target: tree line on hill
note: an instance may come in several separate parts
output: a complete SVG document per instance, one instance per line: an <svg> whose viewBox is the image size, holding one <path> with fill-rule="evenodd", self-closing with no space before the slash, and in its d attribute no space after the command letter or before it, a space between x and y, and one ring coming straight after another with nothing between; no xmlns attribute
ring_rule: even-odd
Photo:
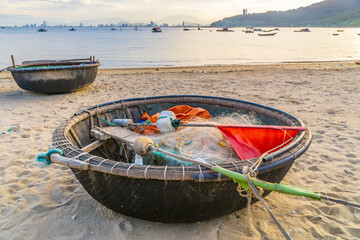
<svg viewBox="0 0 360 240"><path fill-rule="evenodd" d="M360 27L360 0L327 0L313 4L309 6L285 11L269 11L265 13L258 13L232 16L212 23L210 27L229 27L250 26L273 27L300 27L304 26L321 27Z"/></svg>

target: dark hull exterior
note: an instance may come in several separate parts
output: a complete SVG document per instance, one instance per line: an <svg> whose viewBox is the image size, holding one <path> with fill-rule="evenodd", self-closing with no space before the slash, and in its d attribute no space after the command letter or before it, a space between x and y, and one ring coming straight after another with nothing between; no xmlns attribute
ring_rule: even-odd
<svg viewBox="0 0 360 240"><path fill-rule="evenodd" d="M31 69L33 68L26 69L10 68L13 77L19 87L25 90L32 91L40 93L46 93L50 94L57 93L65 93L75 91L81 88L91 85L95 80L97 74L99 63L95 63L93 64L79 65L71 66L67 66L56 68L49 68Z"/></svg>
<svg viewBox="0 0 360 240"><path fill-rule="evenodd" d="M187 223L196 222L213 219L227 215L246 207L247 203L247 199L240 196L237 190L237 186L232 179L208 182L182 181L169 181L137 179L119 176L110 176L107 174L90 171L82 171L80 174L78 169L72 169L77 178L90 195L100 203L116 212L133 217L151 221L169 223ZM259 174L257 178L266 181L279 183L285 176L292 164L291 162L271 172ZM268 195L269 191L266 191L264 196Z"/></svg>
<svg viewBox="0 0 360 240"><path fill-rule="evenodd" d="M88 129L99 125L98 115L111 121L112 116L122 118L132 116L136 122L144 109L151 115L162 109L167 109L172 106L180 104L185 104L202 107L209 111L212 116L220 115L225 112L250 113L255 114L265 125L280 125L305 126L302 121L291 115L275 109L260 105L243 101L223 98L199 96L165 96L160 97L129 99L108 103L90 108L78 113L56 129L53 134L53 146L62 150L66 157L76 158L82 161L89 161L92 165L99 166L103 163L112 169L110 173L105 173L91 170L83 171L72 169L76 177L90 195L103 205L119 213L138 218L157 222L174 223L197 222L217 218L234 212L246 207L247 199L240 196L236 189L237 185L230 179L209 169L192 166L184 168L178 167L152 166L151 167L119 163L123 159L112 156L110 152L120 152L113 141L85 155L79 148L92 142ZM308 128L296 137L291 144L265 158L264 163L260 166L258 178L266 181L279 183L283 179L295 160L307 150L311 142L312 136ZM252 164L245 161L220 163L224 168L234 171L240 172L244 164ZM77 134L79 141L75 141L69 129ZM108 160L105 164L104 159L116 159L116 161ZM266 195L270 193L266 191Z"/></svg>

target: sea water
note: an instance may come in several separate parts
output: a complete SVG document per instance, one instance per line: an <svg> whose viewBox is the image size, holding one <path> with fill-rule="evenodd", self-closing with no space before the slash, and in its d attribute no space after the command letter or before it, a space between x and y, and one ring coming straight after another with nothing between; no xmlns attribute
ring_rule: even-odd
<svg viewBox="0 0 360 240"><path fill-rule="evenodd" d="M189 66L243 64L278 63L283 62L356 60L360 59L360 35L360 29L352 28L345 28L343 32L339 32L339 36L332 36L338 28L310 28L311 32L296 33L294 28L281 28L275 36L261 37L254 33L245 33L241 31L245 28L234 28L235 32L217 32L215 28L201 28L204 30L197 30L185 31L181 28L162 28L162 33L152 33L150 28L140 28L136 30L132 28L117 28L113 31L108 28L92 28L88 27L78 28L74 31L69 31L69 28L47 27L48 32L37 32L37 28L25 28L19 27L0 29L0 69L11 65L10 55L14 55L16 64L29 60L81 58L95 56L102 64L101 68L131 68L177 66Z"/></svg>

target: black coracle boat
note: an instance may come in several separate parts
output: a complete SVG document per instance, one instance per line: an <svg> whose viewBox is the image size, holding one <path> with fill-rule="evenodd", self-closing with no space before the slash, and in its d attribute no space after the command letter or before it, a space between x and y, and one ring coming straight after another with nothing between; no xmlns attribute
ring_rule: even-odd
<svg viewBox="0 0 360 240"><path fill-rule="evenodd" d="M205 109L213 116L218 116L225 113L236 113L245 114L250 113L266 125L283 126L305 127L305 131L299 132L292 142L266 156L258 170L258 178L270 182L280 182L286 174L295 160L307 150L311 142L312 136L310 130L297 118L285 112L257 104L239 100L216 97L200 96L164 96L158 97L127 99L95 106L79 112L58 127L53 133L52 144L64 154L65 164L70 167L79 181L92 197L105 206L117 212L134 217L153 221L170 223L181 222L196 222L220 217L234 212L245 207L247 199L240 196L236 189L237 185L232 180L221 174L200 166L169 166L164 163L156 165L134 165L134 155L128 147L122 142L113 138L98 140L94 139L91 133L97 127L107 127L109 122L116 118L127 118L137 122L145 111L150 115L177 105L188 105ZM243 167L252 165L257 159L250 159L246 161L228 161L218 165L231 171L242 172ZM270 194L266 190L265 195Z"/></svg>
<svg viewBox="0 0 360 240"><path fill-rule="evenodd" d="M94 82L97 74L98 68L101 64L92 57L86 59L58 60L50 60L28 61L24 62L19 66L15 66L13 61L13 66L8 68L17 84L21 89L42 93L46 93L50 94L55 93L64 93L71 92L90 85Z"/></svg>

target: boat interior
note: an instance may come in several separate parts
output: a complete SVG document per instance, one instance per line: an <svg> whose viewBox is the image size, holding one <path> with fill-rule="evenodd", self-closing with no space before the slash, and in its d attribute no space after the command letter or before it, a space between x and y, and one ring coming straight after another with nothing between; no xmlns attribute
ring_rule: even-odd
<svg viewBox="0 0 360 240"><path fill-rule="evenodd" d="M87 111L93 113L91 118L89 117L73 125L66 135L66 136L73 145L93 155L119 162L134 163L135 159L135 154L131 145L121 140L112 138L104 140L98 137L94 137L93 130L97 128L103 129L110 126L113 119L130 119L135 123L139 122L140 118L146 111L150 116L157 113L168 109L176 105L188 105L194 107L200 107L208 111L212 117L235 113L242 114L251 114L262 123L265 125L290 126L297 126L300 124L280 112L277 115L270 111L255 111L257 106L248 106L245 104L246 108L242 109L224 105L215 105L205 101L197 103L181 102L171 102L153 103L144 101L144 104L112 104L108 106L96 107ZM189 165L187 163L162 154L153 152L150 156L143 158L144 165L171 166L176 166ZM137 136L139 134L128 130L129 135ZM136 127L132 127L132 131Z"/></svg>

